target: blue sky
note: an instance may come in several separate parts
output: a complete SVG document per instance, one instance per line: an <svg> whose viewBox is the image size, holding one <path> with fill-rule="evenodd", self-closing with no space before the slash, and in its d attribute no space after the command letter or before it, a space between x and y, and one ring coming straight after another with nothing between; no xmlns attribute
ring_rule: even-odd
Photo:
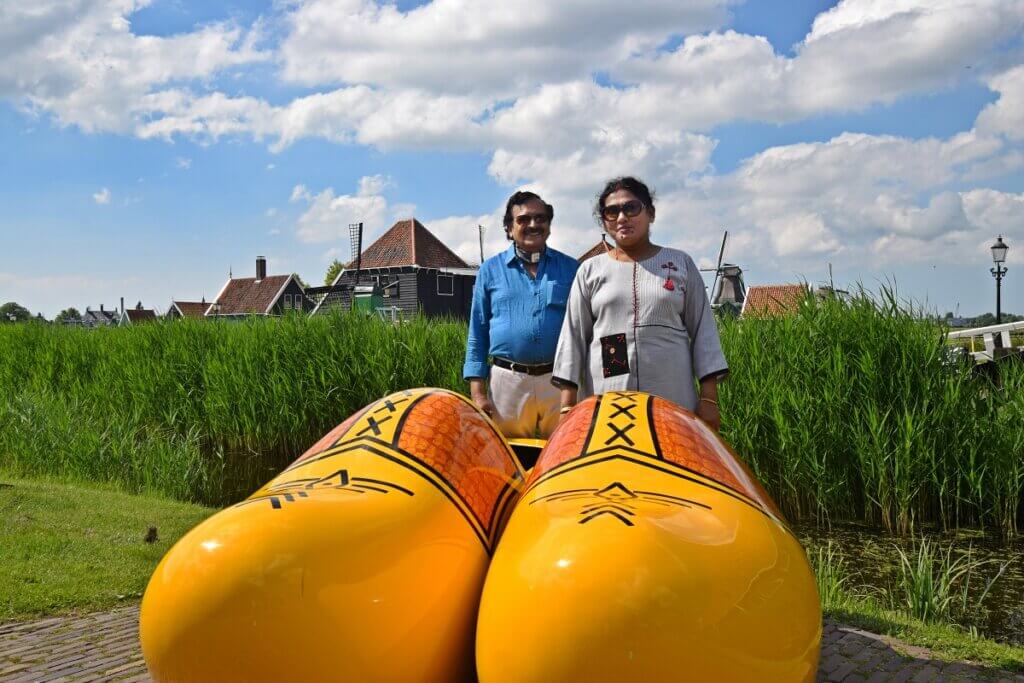
<svg viewBox="0 0 1024 683"><path fill-rule="evenodd" d="M213 298L229 274L250 275L257 255L267 255L271 272L293 272L318 285L331 259L348 255L347 223L362 219L372 240L397 219L414 215L469 261L477 260L475 225L486 225L488 253L503 247L499 213L508 194L521 186L539 190L557 207L552 244L576 256L600 235L590 216L590 199L613 174L637 174L660 194L656 241L685 249L704 264L715 257L723 228L731 232L727 258L743 265L748 285L826 279L830 263L838 285L897 281L902 295L942 311L976 314L995 307L988 246L1001 233L1012 248L1002 308L1024 313L1024 51L1024 2L991 0L971 5L949 1L735 3L722 0L637 0L626 15L615 2L549 4L528 0L460 5L449 0L385 5L368 0L310 0L295 3L98 0L56 0L36 8L7 9L0 36L0 203L0 301L13 300L50 318L64 308L142 302L163 312L172 299Z"/></svg>

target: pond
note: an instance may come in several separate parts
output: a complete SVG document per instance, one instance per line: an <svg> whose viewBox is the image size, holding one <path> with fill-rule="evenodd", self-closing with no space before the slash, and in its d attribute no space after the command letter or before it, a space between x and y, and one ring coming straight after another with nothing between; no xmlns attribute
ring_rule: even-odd
<svg viewBox="0 0 1024 683"><path fill-rule="evenodd" d="M954 533L924 532L924 537L937 545L943 555L952 543L954 558L969 552L974 560L988 561L972 573L968 587L970 607L967 612L955 617L960 626L976 628L980 633L994 640L1013 645L1024 646L1024 537L1009 542L982 532L962 530ZM901 561L897 546L911 557L915 557L915 538L896 539L870 527L854 524L834 525L829 529L796 524L795 531L808 550L832 543L844 558L850 578L846 586L851 592L876 595L886 601L900 599L903 593L900 587ZM1008 565L979 604L988 583L1009 560ZM891 597L883 598L880 591L884 591Z"/></svg>

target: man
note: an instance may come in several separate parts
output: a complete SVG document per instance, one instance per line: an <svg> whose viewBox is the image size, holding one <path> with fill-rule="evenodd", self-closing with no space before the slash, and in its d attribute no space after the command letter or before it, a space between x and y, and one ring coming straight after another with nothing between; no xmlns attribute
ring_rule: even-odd
<svg viewBox="0 0 1024 683"><path fill-rule="evenodd" d="M552 364L570 288L578 266L576 260L547 246L554 209L533 192L518 191L509 198L503 221L507 237L512 243L505 251L486 260L481 267L475 284L463 376L469 381L471 398L478 407L493 418L507 438L547 438L558 422L560 392L551 383Z"/></svg>

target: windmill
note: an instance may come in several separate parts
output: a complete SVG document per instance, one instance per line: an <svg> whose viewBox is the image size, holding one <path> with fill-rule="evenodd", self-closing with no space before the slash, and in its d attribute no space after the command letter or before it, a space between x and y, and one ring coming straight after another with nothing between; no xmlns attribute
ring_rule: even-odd
<svg viewBox="0 0 1024 683"><path fill-rule="evenodd" d="M356 271L354 284L358 284L361 270L361 247L363 227L363 222L348 224L350 236L351 252L351 262L356 263Z"/></svg>
<svg viewBox="0 0 1024 683"><path fill-rule="evenodd" d="M742 270L737 264L723 263L724 254L729 233L725 230L719 254L715 268L709 268L701 269L702 272L714 272L715 276L711 290L712 291L711 302L714 309L726 304L737 307L741 307L745 298L745 287L742 277Z"/></svg>

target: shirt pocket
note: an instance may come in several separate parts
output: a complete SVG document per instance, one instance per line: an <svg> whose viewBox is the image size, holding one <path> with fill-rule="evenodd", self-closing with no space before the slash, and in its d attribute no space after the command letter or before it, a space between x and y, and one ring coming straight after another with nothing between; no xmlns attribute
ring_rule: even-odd
<svg viewBox="0 0 1024 683"><path fill-rule="evenodd" d="M566 306L569 295L569 287L562 285L552 283L548 292L548 306L564 309Z"/></svg>

